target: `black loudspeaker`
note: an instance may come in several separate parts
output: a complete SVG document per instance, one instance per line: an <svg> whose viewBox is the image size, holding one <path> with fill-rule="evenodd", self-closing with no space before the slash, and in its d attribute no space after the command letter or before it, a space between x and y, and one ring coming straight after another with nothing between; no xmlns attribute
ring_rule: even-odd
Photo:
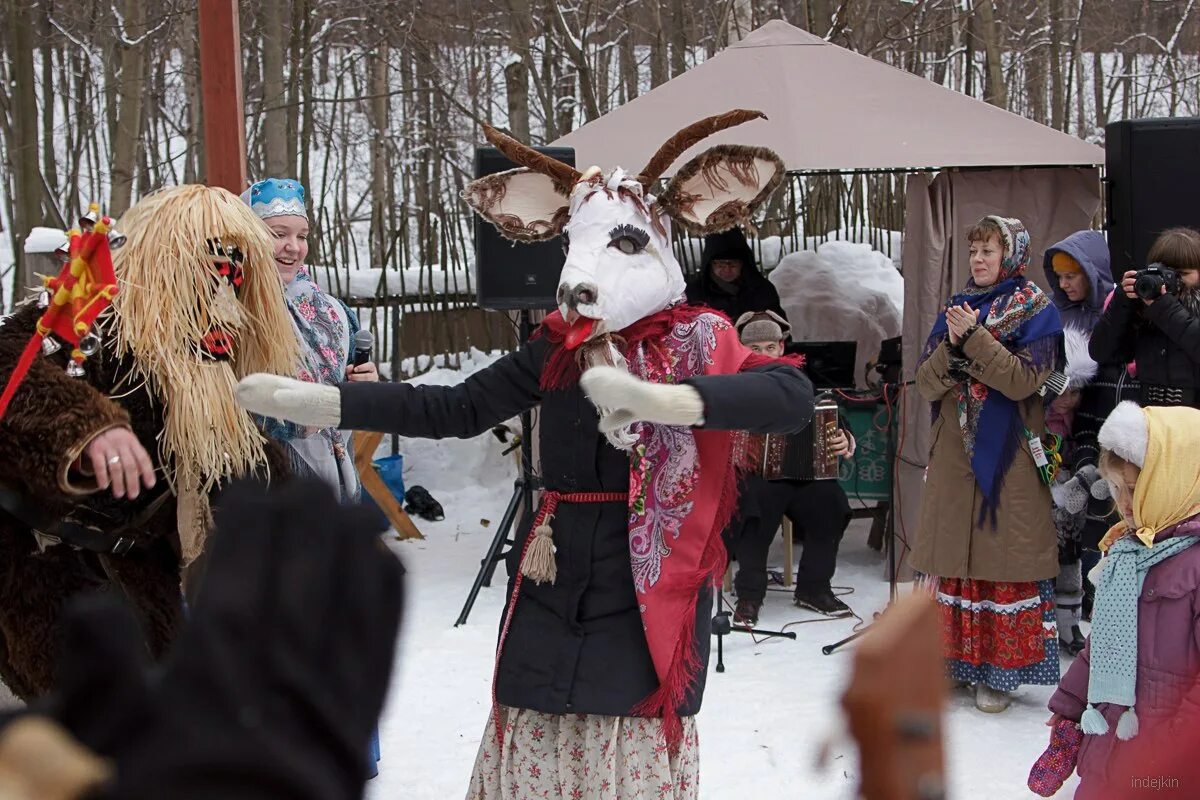
<svg viewBox="0 0 1200 800"><path fill-rule="evenodd" d="M565 259L561 241L556 237L548 241L532 243L516 243L504 238L491 223L475 214L476 274L477 300L480 307L493 310L552 309L556 307L556 292L559 278ZM494 147L482 147L476 149L473 175L477 178L518 167ZM574 148L560 147L536 147L537 151L572 166L576 165Z"/></svg>
<svg viewBox="0 0 1200 800"><path fill-rule="evenodd" d="M1118 283L1125 270L1144 268L1146 254L1156 237L1166 229L1179 226L1200 228L1200 118L1163 118L1119 121L1106 126L1106 228L1113 274Z"/></svg>

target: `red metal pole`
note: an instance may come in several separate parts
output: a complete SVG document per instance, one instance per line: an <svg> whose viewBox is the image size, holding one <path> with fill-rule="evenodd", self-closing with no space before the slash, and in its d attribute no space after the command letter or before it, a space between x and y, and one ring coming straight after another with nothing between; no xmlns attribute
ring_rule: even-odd
<svg viewBox="0 0 1200 800"><path fill-rule="evenodd" d="M245 129L242 84L238 0L199 0L199 33L201 84L203 104L204 135L207 183L240 194L247 187Z"/></svg>

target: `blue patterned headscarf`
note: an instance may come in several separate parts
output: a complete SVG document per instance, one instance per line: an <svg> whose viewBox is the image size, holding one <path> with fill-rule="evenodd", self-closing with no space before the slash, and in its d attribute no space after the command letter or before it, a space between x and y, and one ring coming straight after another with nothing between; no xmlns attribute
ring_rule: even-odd
<svg viewBox="0 0 1200 800"><path fill-rule="evenodd" d="M269 178L255 183L242 194L242 198L260 218L265 219L277 216L299 216L307 219L305 189L301 183L292 179Z"/></svg>
<svg viewBox="0 0 1200 800"><path fill-rule="evenodd" d="M1057 310L1045 293L1023 275L1029 260L1030 237L1024 225L1017 219L991 216L984 219L999 225L1004 251L1000 272L995 283L987 287L977 286L972 277L964 289L950 298L937 318L928 338L920 362L926 360L948 337L946 309L965 303L980 314L980 325L1022 362L1038 370L1059 366L1062 350L1062 323ZM989 515L994 525L996 507L1004 477L1025 435L1018 403L969 376L955 388L957 410L964 446L983 499L980 515ZM932 411L935 419L940 412L941 401L933 403Z"/></svg>

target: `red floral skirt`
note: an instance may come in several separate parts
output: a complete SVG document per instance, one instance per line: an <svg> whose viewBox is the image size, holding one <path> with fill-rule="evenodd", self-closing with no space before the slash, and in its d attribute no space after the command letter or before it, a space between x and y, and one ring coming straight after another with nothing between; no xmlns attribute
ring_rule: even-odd
<svg viewBox="0 0 1200 800"><path fill-rule="evenodd" d="M935 595L939 606L948 672L953 680L985 684L997 690L1011 691L1021 685L1054 685L1060 679L1053 580L1030 582L996 582L980 580L923 576L920 584Z"/></svg>

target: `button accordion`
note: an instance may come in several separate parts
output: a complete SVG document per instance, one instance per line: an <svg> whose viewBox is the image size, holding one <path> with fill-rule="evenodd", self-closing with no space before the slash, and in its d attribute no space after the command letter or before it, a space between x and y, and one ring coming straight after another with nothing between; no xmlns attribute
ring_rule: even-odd
<svg viewBox="0 0 1200 800"><path fill-rule="evenodd" d="M750 454L753 460L752 471L768 480L836 480L839 476L838 456L833 453L832 441L837 432L839 419L838 406L831 398L821 398L815 405L812 423L799 433L787 435L749 435Z"/></svg>

